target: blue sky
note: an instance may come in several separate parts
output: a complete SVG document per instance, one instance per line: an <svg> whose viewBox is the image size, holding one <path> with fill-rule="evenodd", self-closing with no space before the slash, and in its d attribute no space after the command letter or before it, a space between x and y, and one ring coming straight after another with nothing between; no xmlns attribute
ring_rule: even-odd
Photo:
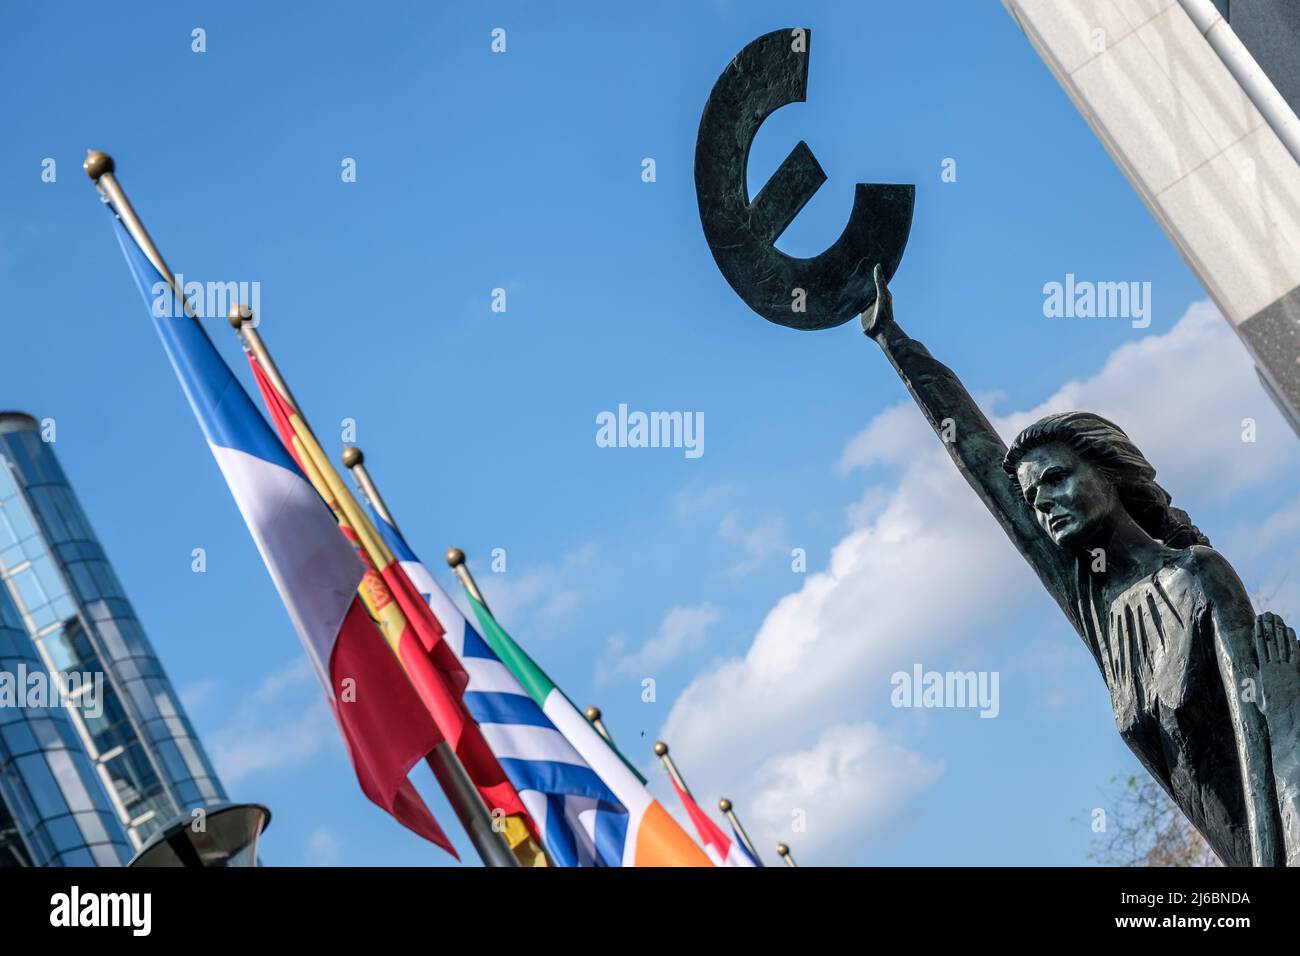
<svg viewBox="0 0 1300 956"><path fill-rule="evenodd" d="M599 703L625 752L651 769L650 744L663 731L698 797L730 796L765 850L783 838L806 863L1084 864L1092 808L1113 806L1111 780L1138 768L1115 733L1104 686L1077 638L947 463L886 362L852 324L816 334L779 329L749 312L718 273L700 231L692 178L695 129L713 80L745 42L776 27L813 29L808 103L781 109L758 133L749 182L763 183L798 139L807 139L829 179L778 243L789 254L815 255L841 232L856 181L917 183L910 245L892 285L899 321L959 372L1005 429L1025 424L1027 412L1076 402L1125 424L1180 503L1275 610L1300 618L1296 441L1254 381L1248 360L1196 280L998 3L315 4L306 12L283 5L139 3L108 18L59 2L4 13L0 65L9 147L0 154L0 275L6 303L4 405L58 421L57 451L233 798L266 802L276 815L264 845L270 863L442 864L439 853L393 823L361 796L304 656L164 357L80 163L88 146L113 153L122 183L171 266L189 279L260 282L263 333L320 436L334 452L346 417L405 533L437 574L447 545L463 547L501 620L579 704ZM891 708L889 674L913 666L999 672L1000 716ZM597 447L596 414L619 407L704 413L705 453ZM1065 277L1152 283L1153 322L1043 317L1043 285ZM210 334L249 383L233 333L213 320ZM807 551L807 574L791 571L791 549ZM207 550L207 573L191 573L194 547ZM1245 417L1258 421L1258 442L1240 441ZM506 549L505 573L488 570L493 548ZM491 311L492 289L506 289L507 312ZM341 182L343 159L356 159L357 182ZM206 30L206 53L191 52L193 28ZM495 27L506 30L506 53L490 52ZM57 160L57 181L41 181L44 158ZM655 159L656 182L641 181L643 158ZM956 182L940 181L944 159L956 160ZM449 831L455 818L430 794Z"/></svg>

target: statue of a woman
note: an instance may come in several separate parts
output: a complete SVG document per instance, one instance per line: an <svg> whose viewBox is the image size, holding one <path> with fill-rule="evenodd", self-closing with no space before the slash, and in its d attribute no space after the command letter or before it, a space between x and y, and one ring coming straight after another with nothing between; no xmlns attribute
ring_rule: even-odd
<svg viewBox="0 0 1300 956"><path fill-rule="evenodd" d="M1300 864L1299 775L1295 726L1300 677L1295 633L1273 614L1256 617L1246 591L1232 568L1155 481L1155 470L1120 428L1097 415L1081 412L1051 415L1023 430L1008 449L953 372L897 326L881 268L876 266L877 302L863 315L863 331L881 346L965 478L1055 599L1095 659L1109 689L1119 732L1132 751L1228 865Z"/></svg>

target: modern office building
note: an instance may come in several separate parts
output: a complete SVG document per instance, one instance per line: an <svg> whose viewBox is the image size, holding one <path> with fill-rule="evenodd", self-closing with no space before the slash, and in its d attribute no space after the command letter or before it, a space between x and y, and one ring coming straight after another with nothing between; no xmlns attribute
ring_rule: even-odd
<svg viewBox="0 0 1300 956"><path fill-rule="evenodd" d="M0 707L0 867L25 866L109 866L125 864L133 853L120 818L111 803L67 709L59 702L48 703L48 689L40 706L28 702L28 691L36 691L28 679L45 680L48 673L6 589L0 589L0 672L8 677L7 698ZM87 705L97 709L98 700Z"/></svg>
<svg viewBox="0 0 1300 956"><path fill-rule="evenodd" d="M227 800L225 793L169 681L56 459L52 443L45 440L40 422L22 413L0 413L0 584L0 614L21 626L27 645L0 627L0 670L32 653L47 673L104 675L92 708L79 699L67 701L61 715L35 715L29 707L17 721L0 706L0 776L18 765L14 779L25 780L21 766L35 766L28 736L38 740L41 758L57 769L54 778L70 810L60 810L59 797L43 774L33 768L29 799L0 781L0 856L19 857L4 847L22 841L28 862L35 864L69 862L57 839L48 846L38 838L42 821L68 813L93 814L105 803L121 829L90 827L90 816L75 817L82 827L82 846L98 863L112 862L105 847L118 848L124 834L129 857L155 830L181 812ZM89 765L101 789L75 801L68 791ZM22 728L35 722L41 732L26 733ZM81 751L74 759L73 739Z"/></svg>

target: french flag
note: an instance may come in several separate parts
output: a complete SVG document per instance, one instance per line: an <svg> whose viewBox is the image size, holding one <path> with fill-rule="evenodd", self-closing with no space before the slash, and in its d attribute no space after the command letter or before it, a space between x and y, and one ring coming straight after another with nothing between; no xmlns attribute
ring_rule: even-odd
<svg viewBox="0 0 1300 956"><path fill-rule="evenodd" d="M289 455L195 318L174 307L174 291L157 266L134 239L108 202L115 233L181 385L316 672L341 731L361 788L368 798L413 831L456 856L455 850L406 776L414 765L442 743L442 736L360 600L357 589L364 572L361 560L339 530L336 520Z"/></svg>

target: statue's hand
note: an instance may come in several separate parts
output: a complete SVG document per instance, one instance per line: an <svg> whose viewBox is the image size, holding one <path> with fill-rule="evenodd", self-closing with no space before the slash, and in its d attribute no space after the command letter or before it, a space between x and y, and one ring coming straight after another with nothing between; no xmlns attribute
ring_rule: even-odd
<svg viewBox="0 0 1300 956"><path fill-rule="evenodd" d="M871 307L862 313L862 327L865 334L873 338L878 338L893 321L892 296L887 286L882 265L877 262L873 271L873 277L876 289L876 297Z"/></svg>
<svg viewBox="0 0 1300 956"><path fill-rule="evenodd" d="M1270 733L1273 737L1284 736L1293 744L1300 715L1300 651L1295 630L1287 626L1281 617L1271 612L1265 612L1255 618L1254 639L1262 693L1258 704L1265 714Z"/></svg>

